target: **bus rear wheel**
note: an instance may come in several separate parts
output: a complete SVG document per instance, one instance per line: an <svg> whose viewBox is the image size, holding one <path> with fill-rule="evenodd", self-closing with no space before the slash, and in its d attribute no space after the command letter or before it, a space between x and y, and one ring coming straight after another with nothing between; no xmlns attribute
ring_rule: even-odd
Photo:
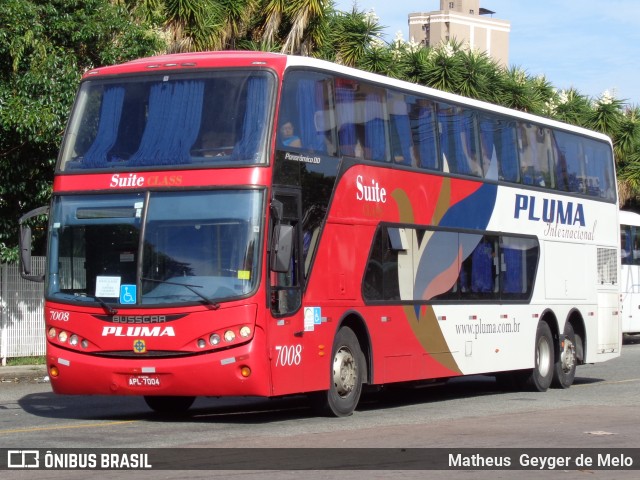
<svg viewBox="0 0 640 480"><path fill-rule="evenodd" d="M151 409L160 414L170 416L177 416L184 415L194 402L196 397L190 396L145 396L144 398L146 403Z"/></svg>
<svg viewBox="0 0 640 480"><path fill-rule="evenodd" d="M546 322L540 321L537 327L534 352L535 358L534 368L527 373L525 384L526 388L533 391L543 392L547 390L551 384L553 379L555 362L553 337L550 328Z"/></svg>
<svg viewBox="0 0 640 480"><path fill-rule="evenodd" d="M574 382L577 362L576 343L575 333L571 324L567 323L564 330L563 339L560 345L559 354L554 367L554 376L552 386L559 388L569 388Z"/></svg>
<svg viewBox="0 0 640 480"><path fill-rule="evenodd" d="M312 397L315 409L321 413L333 416L342 417L351 415L357 406L362 391L362 387L366 374L366 365L364 356L355 333L349 327L342 327L338 332L333 342L330 376L330 386L328 391L315 393Z"/></svg>

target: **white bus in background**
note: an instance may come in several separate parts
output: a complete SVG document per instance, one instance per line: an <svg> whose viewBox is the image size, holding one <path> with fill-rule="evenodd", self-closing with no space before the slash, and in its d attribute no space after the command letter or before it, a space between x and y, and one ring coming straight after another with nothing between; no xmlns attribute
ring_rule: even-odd
<svg viewBox="0 0 640 480"><path fill-rule="evenodd" d="M620 283L621 295L622 329L623 334L640 334L640 214L628 211L620 211L621 257L621 279Z"/></svg>

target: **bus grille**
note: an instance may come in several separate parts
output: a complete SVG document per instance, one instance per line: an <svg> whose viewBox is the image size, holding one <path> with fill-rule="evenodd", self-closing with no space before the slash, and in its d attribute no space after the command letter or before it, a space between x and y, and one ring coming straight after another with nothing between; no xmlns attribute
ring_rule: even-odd
<svg viewBox="0 0 640 480"><path fill-rule="evenodd" d="M183 357L197 355L192 352L161 351L148 351L142 355L128 350L126 351L115 351L97 352L92 355L101 357L112 358L137 358L142 360L150 358L168 358Z"/></svg>
<svg viewBox="0 0 640 480"><path fill-rule="evenodd" d="M616 285L618 282L617 253L616 249L597 247L597 261L598 283L601 285Z"/></svg>

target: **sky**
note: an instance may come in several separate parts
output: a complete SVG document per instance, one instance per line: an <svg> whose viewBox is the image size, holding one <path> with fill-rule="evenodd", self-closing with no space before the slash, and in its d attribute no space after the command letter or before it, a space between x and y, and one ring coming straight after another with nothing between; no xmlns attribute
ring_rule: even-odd
<svg viewBox="0 0 640 480"><path fill-rule="evenodd" d="M509 52L509 66L517 66L534 76L543 74L556 89L567 89L573 87L582 94L596 99L608 90L616 98L640 107L640 0L481 0L480 6L495 12L493 18L510 21L511 25ZM408 13L439 10L440 0L357 0L358 11L374 10L379 19L379 24L386 27L384 32L385 40L390 41L395 38L396 32L401 31L404 39L408 41ZM335 0L336 10L351 11L355 0Z"/></svg>

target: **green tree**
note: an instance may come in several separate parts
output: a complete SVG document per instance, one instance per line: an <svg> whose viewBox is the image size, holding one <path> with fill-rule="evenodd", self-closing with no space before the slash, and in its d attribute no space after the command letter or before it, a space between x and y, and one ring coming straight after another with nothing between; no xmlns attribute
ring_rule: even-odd
<svg viewBox="0 0 640 480"><path fill-rule="evenodd" d="M318 53L318 56L341 64L354 67L360 65L372 47L379 45L377 41L382 31L382 26L379 25L377 17L373 14L360 11L355 6L351 12L337 12L327 19L328 41Z"/></svg>
<svg viewBox="0 0 640 480"><path fill-rule="evenodd" d="M560 121L578 126L585 126L592 107L589 98L578 91L574 88L561 91L554 97L553 104L551 111L554 117Z"/></svg>
<svg viewBox="0 0 640 480"><path fill-rule="evenodd" d="M629 205L636 208L640 207L640 203L638 200L640 189L640 107L636 106L627 108L620 121L620 125L615 140L618 164L618 174L620 201L621 206Z"/></svg>
<svg viewBox="0 0 640 480"><path fill-rule="evenodd" d="M161 46L154 32L142 24L135 24L122 5L115 5L107 0L4 0L0 15L0 86L0 175L3 180L0 184L0 261L14 260L17 255L17 222L19 215L49 201L54 165L62 134L81 74L88 69L151 54Z"/></svg>
<svg viewBox="0 0 640 480"><path fill-rule="evenodd" d="M126 5L130 12L135 13L140 17L153 22L162 30L167 41L166 52L175 52L238 49L255 49L277 51L284 53L311 55L322 45L326 37L326 19L333 14L333 4L331 0L290 0L286 2L282 0L120 0Z"/></svg>

